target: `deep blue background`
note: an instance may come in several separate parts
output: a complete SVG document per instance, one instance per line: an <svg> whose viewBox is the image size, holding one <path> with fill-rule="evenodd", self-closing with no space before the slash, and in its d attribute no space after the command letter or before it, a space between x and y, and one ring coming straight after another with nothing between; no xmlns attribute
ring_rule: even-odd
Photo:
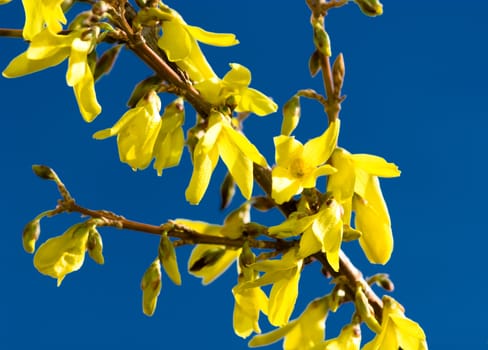
<svg viewBox="0 0 488 350"><path fill-rule="evenodd" d="M487 145L487 67L488 3L484 1L388 1L384 2L384 15L375 19L364 17L353 4L331 12L326 21L334 55L344 52L347 72L344 92L348 97L343 105L340 144L352 152L378 154L399 165L403 172L400 178L381 181L393 224L396 248L387 266L370 266L354 242L343 247L366 275L387 271L397 286L393 296L406 306L406 314L423 325L431 349L488 349L488 304L486 300L486 205L485 168ZM97 349L112 347L169 349L212 348L245 349L247 342L232 334L233 299L229 289L235 284L234 267L212 285L202 288L200 281L183 272L183 285L177 288L165 276L156 314L151 319L142 314L139 284L142 274L157 254L157 237L127 231L103 230L106 264L100 267L88 259L80 271L67 277L59 289L54 280L38 273L32 265L32 257L23 251L20 236L24 224L40 212L56 206L57 193L53 184L37 179L30 171L31 164L44 163L55 168L79 203L95 209L108 209L132 219L157 224L180 216L220 223L227 213L219 213L217 190L223 171L221 164L201 205L193 208L184 201L184 192L190 176L190 162L186 151L179 168L167 170L160 179L152 169L136 172L118 161L115 139L96 141L90 137L95 131L112 125L126 110L125 104L134 84L151 72L125 49L112 73L97 84L97 92L104 111L93 124L84 123L76 108L74 96L64 79L66 65L14 80L0 79L2 131L0 146L2 163L0 207L1 229L0 349L44 348ZM205 48L210 61L221 76L227 71L229 62L239 62L253 71L252 86L272 96L280 106L298 89L311 88L322 91L321 78L309 78L307 63L312 47L309 11L304 1L260 1L232 2L212 1L171 2L190 23L212 31L235 32L242 44L231 48ZM282 116L278 113L264 118L250 117L244 129L271 163L273 159L272 137L278 135ZM297 313L313 298L329 291L328 282L319 276L318 266L310 266L303 274ZM317 135L317 125L323 125L324 117L314 102L304 101L302 123L295 135L303 141ZM80 219L75 214L44 220L41 241L58 234ZM0 8L0 27L21 28L23 21L20 0ZM0 38L0 67L4 68L13 57L27 48L20 40ZM335 336L351 309L329 318L328 337ZM270 225L279 222L280 216L257 214L252 219ZM182 267L186 266L189 249L177 250ZM193 112L188 108L187 124L193 124ZM281 343L269 348L280 349Z"/></svg>

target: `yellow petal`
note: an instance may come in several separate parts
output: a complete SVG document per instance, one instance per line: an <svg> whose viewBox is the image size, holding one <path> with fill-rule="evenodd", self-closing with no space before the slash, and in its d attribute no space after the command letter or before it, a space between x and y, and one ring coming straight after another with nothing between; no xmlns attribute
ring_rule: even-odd
<svg viewBox="0 0 488 350"><path fill-rule="evenodd" d="M372 155L366 154L355 154L351 156L354 162L357 167L362 169L371 175L382 177L396 177L400 176L400 171L397 166L393 163L389 163L384 159L380 157Z"/></svg>
<svg viewBox="0 0 488 350"><path fill-rule="evenodd" d="M300 180L295 178L291 176L288 170L280 166L276 166L272 171L272 197L277 204L281 204L289 200L296 194L301 193L303 188Z"/></svg>
<svg viewBox="0 0 488 350"><path fill-rule="evenodd" d="M178 21L174 20L172 21L164 21L162 25L163 34L158 41L158 46L164 50L169 60L173 62L183 60L189 57L191 51L192 45L192 39L190 35L183 24Z"/></svg>
<svg viewBox="0 0 488 350"><path fill-rule="evenodd" d="M3 72L2 75L7 78L14 78L37 72L59 64L63 61L68 57L70 51L67 47L66 49L59 50L51 56L43 59L35 60L28 59L25 52L14 58Z"/></svg>
<svg viewBox="0 0 488 350"><path fill-rule="evenodd" d="M193 38L199 41L209 45L216 46L231 46L235 45L239 43L234 34L224 33L218 33L210 32L206 31L199 27L188 25L186 25L186 28Z"/></svg>
<svg viewBox="0 0 488 350"><path fill-rule="evenodd" d="M298 294L298 288L302 263L302 260L299 260L296 267L285 272L283 272L284 277L273 284L270 292L268 314L268 318L270 323L275 326L282 326L288 323L290 316L293 311Z"/></svg>
<svg viewBox="0 0 488 350"><path fill-rule="evenodd" d="M248 337L253 331L257 333L261 332L258 321L260 311L266 314L268 306L268 299L265 293L258 287L255 288L244 289L236 288L231 289L235 299L235 304L233 316L233 325L235 333L242 338Z"/></svg>
<svg viewBox="0 0 488 350"><path fill-rule="evenodd" d="M233 129L229 124L225 123L223 127L228 137L236 147L238 147L243 154L252 161L257 164L263 167L268 167L267 161L264 157L254 145L241 133Z"/></svg>
<svg viewBox="0 0 488 350"><path fill-rule="evenodd" d="M330 123L329 127L326 130L321 136L311 139L304 146L303 153L303 157L306 162L312 166L317 166L321 165L327 161L336 147L339 133L340 124L340 120L338 119L335 121Z"/></svg>
<svg viewBox="0 0 488 350"><path fill-rule="evenodd" d="M252 88L246 88L241 94L239 102L236 108L236 112L251 112L259 116L264 116L277 111L278 107L276 103L271 99L259 91Z"/></svg>
<svg viewBox="0 0 488 350"><path fill-rule="evenodd" d="M86 66L85 69L87 72L77 84L73 86L74 91L78 104L79 109L82 116L86 122L92 122L101 112L101 107L97 100L96 95L94 84L94 80L92 75L86 62L85 63Z"/></svg>
<svg viewBox="0 0 488 350"><path fill-rule="evenodd" d="M189 184L185 192L186 200L192 204L198 204L203 197L209 184L212 173L218 161L218 156L219 156L217 147L210 149L207 153L203 153L201 149L202 147L201 140L195 146L193 172Z"/></svg>
<svg viewBox="0 0 488 350"><path fill-rule="evenodd" d="M288 168L291 161L297 156L301 156L303 149L303 145L297 140L292 136L281 135L273 138L275 147L275 160L276 164L281 166L285 168Z"/></svg>
<svg viewBox="0 0 488 350"><path fill-rule="evenodd" d="M218 145L219 153L222 159L240 190L242 194L246 199L250 199L252 193L254 177L253 176L253 163L240 149L236 143L231 139L227 133L224 133L219 139Z"/></svg>
<svg viewBox="0 0 488 350"><path fill-rule="evenodd" d="M222 80L230 88L238 89L243 88L247 88L251 81L251 73L249 69L239 64L235 63L230 63L231 70L226 73Z"/></svg>
<svg viewBox="0 0 488 350"><path fill-rule="evenodd" d="M337 171L337 172L330 175L327 180L327 191L332 193L335 199L342 203L349 200L353 197L356 175L353 161L350 153L342 148L336 148L331 156L330 163Z"/></svg>
<svg viewBox="0 0 488 350"><path fill-rule="evenodd" d="M373 263L385 264L390 258L393 248L393 237L390 224L390 220L387 207L382 195L378 178L374 176L371 176L365 191L365 198L353 197L353 209L356 213L355 218L355 227L362 232L359 242L369 261Z"/></svg>

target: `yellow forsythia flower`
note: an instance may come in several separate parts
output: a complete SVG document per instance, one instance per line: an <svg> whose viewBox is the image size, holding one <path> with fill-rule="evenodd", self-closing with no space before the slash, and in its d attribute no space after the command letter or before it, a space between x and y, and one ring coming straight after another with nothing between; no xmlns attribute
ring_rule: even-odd
<svg viewBox="0 0 488 350"><path fill-rule="evenodd" d="M159 176L162 175L163 169L173 167L179 164L185 144L184 132L182 127L184 122L185 115L183 102L183 98L178 98L166 107L162 117L162 122L157 139L154 145L153 156L156 158L153 166L157 171Z"/></svg>
<svg viewBox="0 0 488 350"><path fill-rule="evenodd" d="M238 284L232 290L235 301L233 316L233 325L235 333L243 338L248 337L253 331L257 333L261 332L259 325L259 314L262 312L267 315L268 309L268 299L266 295L260 287L247 288L243 288L244 283L254 281L259 275L250 265L255 262L255 255L246 243L239 257L238 272Z"/></svg>
<svg viewBox="0 0 488 350"><path fill-rule="evenodd" d="M67 274L79 270L83 264L87 247L87 243L90 229L94 226L86 223L81 223L73 226L60 236L49 239L40 246L34 256L34 267L41 273L57 279L57 285L59 286Z"/></svg>
<svg viewBox="0 0 488 350"><path fill-rule="evenodd" d="M236 105L235 112L251 112L257 115L262 116L269 114L277 110L277 105L271 99L255 89L249 88L251 80L251 72L245 67L236 63L230 63L231 69L222 79L215 77L205 79L195 85L196 89L199 90L203 97L215 107L224 103L226 99L232 96Z"/></svg>
<svg viewBox="0 0 488 350"><path fill-rule="evenodd" d="M336 200L332 199L323 204L318 213L311 215L301 215L298 211L296 215L292 215L279 225L273 226L268 228L268 233L273 236L279 238L286 238L298 235L303 233L300 242L298 254L299 258L305 258L319 251L325 252L328 262L336 272L339 268L339 253L343 234L342 207Z"/></svg>
<svg viewBox="0 0 488 350"><path fill-rule="evenodd" d="M199 46L197 41L214 46L230 46L238 44L234 34L223 34L208 32L198 27L188 25L176 11L170 9L170 14L172 19L162 21L162 35L158 41L158 46L164 50L169 60L176 63L181 69L187 73L193 82L197 82L215 77L215 74L208 63Z"/></svg>
<svg viewBox="0 0 488 350"><path fill-rule="evenodd" d="M113 127L96 132L93 136L96 139L103 139L117 135L117 140L119 155L121 162L127 163L133 170L144 169L149 165L153 157L153 151L158 137L162 122L159 112L161 107L161 102L159 97L152 89L148 94L137 103L136 107L127 111Z"/></svg>
<svg viewBox="0 0 488 350"><path fill-rule="evenodd" d="M304 188L311 188L315 187L317 177L334 173L335 169L331 166L325 163L331 155L336 146L339 132L340 121L336 120L330 124L326 131L320 136L310 140L304 145L290 136L281 135L274 138L276 152L275 157L276 166L272 169L272 198L279 204L289 200L293 195L301 193Z"/></svg>
<svg viewBox="0 0 488 350"><path fill-rule="evenodd" d="M363 350L403 349L408 350L412 349L419 350L427 350L426 336L419 324L413 321L405 316L403 306L389 296L383 296L383 308L381 328L381 332L376 335L374 339L363 347Z"/></svg>
<svg viewBox="0 0 488 350"><path fill-rule="evenodd" d="M400 175L398 168L395 164L386 162L383 158L365 154L352 154L341 148L337 148L332 154L330 162L338 171L329 176L327 182L327 188L344 208L344 223L349 224L353 209L355 213L355 226L362 234L359 241L362 248L370 262L384 264L389 260L393 249L393 239L389 214L380 187L378 177L396 177Z"/></svg>
<svg viewBox="0 0 488 350"><path fill-rule="evenodd" d="M266 168L267 164L265 159L254 145L241 133L233 129L230 118L214 110L209 117L208 128L203 136L198 140L193 153L193 171L191 179L185 194L188 201L192 204L198 204L204 195L209 184L212 173L216 166L220 155L240 190L243 196L247 199L251 197L253 185L253 162Z"/></svg>
<svg viewBox="0 0 488 350"><path fill-rule="evenodd" d="M284 350L308 350L312 349L317 345L323 343L325 335L325 322L329 309L328 298L324 297L315 300L310 303L305 310L299 317L280 328L265 334L256 336L247 344L251 347L263 346L270 344L284 338L283 347Z"/></svg>
<svg viewBox="0 0 488 350"><path fill-rule="evenodd" d="M233 322L235 333L242 338L248 337L253 331L258 333L262 332L258 323L260 311L267 315L268 305L268 299L266 295L260 287L248 288L239 288L239 285L231 289L235 299L235 305L233 315Z"/></svg>
<svg viewBox="0 0 488 350"><path fill-rule="evenodd" d="M3 76L9 78L13 78L22 76L43 70L50 67L58 65L68 57L68 68L66 76L67 85L73 87L80 111L85 121L90 122L101 112L101 108L97 101L94 86L94 80L92 72L88 64L87 59L88 54L94 49L97 35L96 31L86 30L75 30L66 35L56 34L52 32L48 29L44 29L33 37L27 50L12 60L3 72Z"/></svg>
<svg viewBox="0 0 488 350"><path fill-rule="evenodd" d="M201 278L204 285L211 283L230 267L230 265L240 256L241 249L230 249L224 246L219 245L201 244L197 244L192 251L190 258L188 262L188 267L190 274ZM182 219L178 219L173 221L179 225L186 227L196 232L207 235L222 237L226 236L224 233L224 226L218 225L212 225L205 222Z"/></svg>
<svg viewBox="0 0 488 350"><path fill-rule="evenodd" d="M148 268L145 272L141 281L141 287L143 294L142 305L143 309L143 313L148 316L152 316L154 313L157 304L157 300L161 290L162 286L161 264L160 263L159 258L156 258Z"/></svg>
<svg viewBox="0 0 488 350"><path fill-rule="evenodd" d="M303 260L298 257L296 249L292 249L283 255L282 259L277 259L261 261L251 265L254 270L265 272L263 276L254 281L243 284L242 288L252 288L266 285L273 284L270 292L268 310L268 319L271 324L277 326L282 326L287 323L293 311L298 294L298 288Z"/></svg>
<svg viewBox="0 0 488 350"><path fill-rule="evenodd" d="M25 13L25 24L23 30L23 36L25 40L31 40L40 32L45 28L49 29L51 32L56 33L62 31L62 24L66 24L67 21L61 6L64 0L22 0Z"/></svg>

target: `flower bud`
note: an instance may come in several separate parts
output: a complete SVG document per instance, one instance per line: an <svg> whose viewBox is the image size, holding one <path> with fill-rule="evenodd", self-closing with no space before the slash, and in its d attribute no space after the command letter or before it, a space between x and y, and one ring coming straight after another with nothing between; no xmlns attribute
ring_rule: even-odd
<svg viewBox="0 0 488 350"><path fill-rule="evenodd" d="M345 73L345 68L344 59L342 53L340 53L336 58L333 64L332 71L333 80L335 91L339 95L343 85Z"/></svg>
<svg viewBox="0 0 488 350"><path fill-rule="evenodd" d="M381 327L375 317L373 308L369 303L368 299L364 292L362 286L357 286L355 294L355 302L356 310L362 319L370 329L376 333L381 333Z"/></svg>
<svg viewBox="0 0 488 350"><path fill-rule="evenodd" d="M35 219L27 223L25 227L24 228L22 235L23 246L25 251L29 253L33 253L35 250L35 245L39 237L40 233L40 218L35 218Z"/></svg>
<svg viewBox="0 0 488 350"><path fill-rule="evenodd" d="M158 252L159 259L166 273L171 280L177 285L181 285L181 278L176 257L175 249L172 243L165 232L161 237Z"/></svg>
<svg viewBox="0 0 488 350"><path fill-rule="evenodd" d="M312 77L313 77L318 73L321 68L320 59L320 55L318 51L316 49L310 57L309 62L309 70Z"/></svg>
<svg viewBox="0 0 488 350"><path fill-rule="evenodd" d="M35 174L39 177L43 179L50 180L55 180L57 179L57 175L55 174L54 170L47 166L43 165L32 165L32 169Z"/></svg>
<svg viewBox="0 0 488 350"><path fill-rule="evenodd" d="M83 264L87 247L87 243L90 227L86 222L74 225L61 235L47 240L38 248L34 258L34 266L39 272L57 279L57 285L59 286L67 274L79 270Z"/></svg>
<svg viewBox="0 0 488 350"><path fill-rule="evenodd" d="M232 200L235 194L235 182L230 172L228 172L225 177L220 187L220 192L221 202L220 209L222 210L228 207Z"/></svg>
<svg viewBox="0 0 488 350"><path fill-rule="evenodd" d="M319 22L316 22L313 27L314 37L314 43L318 51L322 54L327 57L331 57L331 50L330 39L328 34L323 27Z"/></svg>
<svg viewBox="0 0 488 350"><path fill-rule="evenodd" d="M96 63L94 71L94 80L96 81L102 76L110 72L115 62L122 47L122 45L116 45L111 48L105 51Z"/></svg>
<svg viewBox="0 0 488 350"><path fill-rule="evenodd" d="M381 15L383 12L383 5L377 0L354 0L354 2L358 5L360 9L365 15L370 16L372 17Z"/></svg>
<svg viewBox="0 0 488 350"><path fill-rule="evenodd" d="M89 232L89 234L87 244L87 250L90 257L97 263L101 265L104 264L103 249L103 244L101 236L97 230L94 226Z"/></svg>
<svg viewBox="0 0 488 350"><path fill-rule="evenodd" d="M262 211L267 211L271 209L276 205L274 201L270 198L266 196L257 196L252 199L252 206L256 209Z"/></svg>
<svg viewBox="0 0 488 350"><path fill-rule="evenodd" d="M135 86L127 103L128 107L133 108L136 106L140 99L144 97L150 90L154 90L158 88L162 81L162 79L158 76L152 76L145 79L140 82Z"/></svg>
<svg viewBox="0 0 488 350"><path fill-rule="evenodd" d="M143 294L142 306L143 308L143 313L148 316L153 316L157 303L157 299L160 293L162 285L161 277L161 267L159 258L156 258L144 273L141 283L141 287Z"/></svg>
<svg viewBox="0 0 488 350"><path fill-rule="evenodd" d="M300 104L300 100L298 96L294 95L291 99L287 101L283 107L283 119L281 129L281 134L288 136L294 131L298 124L300 119L301 111Z"/></svg>

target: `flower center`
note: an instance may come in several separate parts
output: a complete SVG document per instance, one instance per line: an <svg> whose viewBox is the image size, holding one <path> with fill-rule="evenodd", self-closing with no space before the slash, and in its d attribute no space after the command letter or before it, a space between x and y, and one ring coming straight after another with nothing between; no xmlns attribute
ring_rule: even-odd
<svg viewBox="0 0 488 350"><path fill-rule="evenodd" d="M298 178L300 178L304 176L305 174L305 164L302 158L295 158L290 164L290 171L293 177Z"/></svg>

